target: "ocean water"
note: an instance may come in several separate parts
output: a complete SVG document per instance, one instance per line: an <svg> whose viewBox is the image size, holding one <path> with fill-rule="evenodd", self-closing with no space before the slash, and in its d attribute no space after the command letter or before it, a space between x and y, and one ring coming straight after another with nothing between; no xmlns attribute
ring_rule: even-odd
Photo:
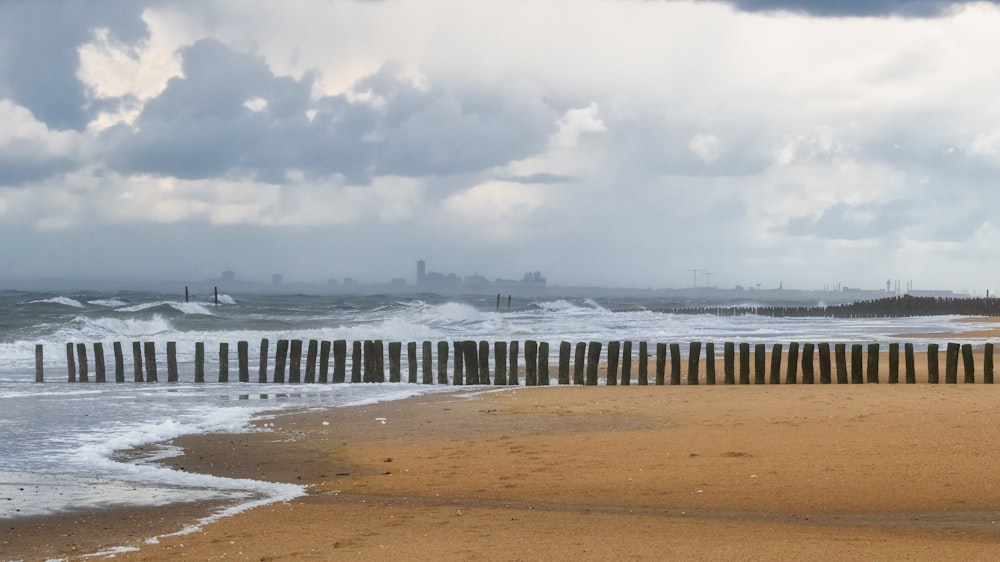
<svg viewBox="0 0 1000 562"><path fill-rule="evenodd" d="M218 305L205 296L186 303L174 296L136 292L65 294L0 291L0 519L80 509L218 499L234 500L235 505L219 515L259 504L293 498L304 493L301 487L177 472L158 465L155 460L180 453L162 442L184 434L250 431L250 422L289 408L325 408L398 399L448 388L401 383L284 385L249 383L192 383L195 343L206 343L206 378L212 380L217 368L218 343L227 342L234 356L238 340L250 342L251 380L255 380L260 340L267 337L272 343L280 339L430 341L535 339L550 342L554 365L559 341L740 342L762 343L910 341L923 350L931 340L892 337L896 334L946 331L954 317L846 320L815 318L720 317L663 314L640 308L658 309L675 304L649 300L518 299L497 311L494 297L384 296L221 295ZM113 380L112 342L123 342L126 358L126 380L131 380L131 341L156 342L161 375L159 384L67 383L65 344L70 342L87 344L93 382L93 343L103 342L109 376ZM176 342L181 383L165 383L165 343ZM46 383L34 384L35 344L43 344ZM144 455L127 463L116 458L115 452L141 447ZM231 357L231 379L236 361ZM625 307L635 311L612 312Z"/></svg>

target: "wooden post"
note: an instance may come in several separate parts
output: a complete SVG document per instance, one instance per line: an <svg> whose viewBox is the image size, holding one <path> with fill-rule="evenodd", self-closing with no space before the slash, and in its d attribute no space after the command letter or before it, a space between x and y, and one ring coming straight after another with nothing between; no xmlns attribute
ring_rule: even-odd
<svg viewBox="0 0 1000 562"><path fill-rule="evenodd" d="M177 360L176 353L176 342L170 341L167 344L167 366L168 372L167 377L167 381L177 383L179 379Z"/></svg>
<svg viewBox="0 0 1000 562"><path fill-rule="evenodd" d="M938 359L939 345L935 343L928 344L927 352L928 370L928 383L933 384L939 384L939 363Z"/></svg>
<svg viewBox="0 0 1000 562"><path fill-rule="evenodd" d="M638 385L648 385L648 364L649 360L648 345L647 341L639 341L638 360L638 377L637 381Z"/></svg>
<svg viewBox="0 0 1000 562"><path fill-rule="evenodd" d="M469 385L476 385L480 384L478 369L478 349L475 341L470 340L463 343L463 357L466 369L466 383Z"/></svg>
<svg viewBox="0 0 1000 562"><path fill-rule="evenodd" d="M744 385L750 384L750 346L748 342L741 342L739 345L739 356L740 360L739 367L739 384Z"/></svg>
<svg viewBox="0 0 1000 562"><path fill-rule="evenodd" d="M862 344L852 344L851 351L851 384L863 384L863 348Z"/></svg>
<svg viewBox="0 0 1000 562"><path fill-rule="evenodd" d="M238 362L238 382L245 383L249 382L249 346L248 341L241 340L237 342Z"/></svg>
<svg viewBox="0 0 1000 562"><path fill-rule="evenodd" d="M115 360L115 379L116 383L125 383L124 366L124 357L123 348L121 342L115 341L113 344L113 352Z"/></svg>
<svg viewBox="0 0 1000 562"><path fill-rule="evenodd" d="M754 384L765 384L766 358L766 345L762 343L754 345Z"/></svg>
<svg viewBox="0 0 1000 562"><path fill-rule="evenodd" d="M769 384L781 384L781 365L783 348L781 343L772 344L769 379Z"/></svg>
<svg viewBox="0 0 1000 562"><path fill-rule="evenodd" d="M519 352L519 342L515 340L510 342L509 351L509 364L508 385L512 385L516 386L519 385L519 368L518 364Z"/></svg>
<svg viewBox="0 0 1000 562"><path fill-rule="evenodd" d="M319 373L319 382L324 384L329 382L329 362L332 345L331 341L327 340L322 340L320 344Z"/></svg>
<svg viewBox="0 0 1000 562"><path fill-rule="evenodd" d="M525 340L525 360L526 386L535 386L538 384L537 375L537 342L532 340Z"/></svg>
<svg viewBox="0 0 1000 562"><path fill-rule="evenodd" d="M423 384L434 384L434 357L431 353L432 346L431 342L425 340L421 348L422 353L421 362L423 369ZM448 361L446 358L444 363L445 369L445 377L448 377ZM444 355L448 355L448 342L440 342L444 344ZM440 347L437 352L440 353Z"/></svg>
<svg viewBox="0 0 1000 562"><path fill-rule="evenodd" d="M914 347L912 343L904 343L905 371L905 380L906 384L915 384L915 366Z"/></svg>
<svg viewBox="0 0 1000 562"><path fill-rule="evenodd" d="M899 344L894 342L889 344L889 373L888 384L898 384L899 380Z"/></svg>
<svg viewBox="0 0 1000 562"><path fill-rule="evenodd" d="M310 339L307 348L305 370L304 383L316 383L316 369L317 363L319 342L315 339Z"/></svg>
<svg viewBox="0 0 1000 562"><path fill-rule="evenodd" d="M276 344L274 372L272 377L273 383L285 384L285 379L286 367L289 344L289 340L285 339L279 339Z"/></svg>
<svg viewBox="0 0 1000 562"><path fill-rule="evenodd" d="M537 376L539 385L544 386L550 385L549 362L549 343L545 341L541 341L538 345L538 371Z"/></svg>
<svg viewBox="0 0 1000 562"><path fill-rule="evenodd" d="M657 343L655 347L656 358L655 385L664 385L666 381L665 375L666 369L667 350L668 348L666 343Z"/></svg>
<svg viewBox="0 0 1000 562"><path fill-rule="evenodd" d="M447 341L439 341L437 344L438 361L437 370L437 384L448 385L448 380L447 374L449 355L449 345ZM431 342L426 340L422 345L423 359L422 368L422 380L423 384L434 384L432 369Z"/></svg>
<svg viewBox="0 0 1000 562"><path fill-rule="evenodd" d="M77 343L77 350L78 378L80 383L85 383L89 382L88 366L87 359L87 348L85 343Z"/></svg>
<svg viewBox="0 0 1000 562"><path fill-rule="evenodd" d="M219 349L219 362L218 383L229 383L229 347L227 342L220 342Z"/></svg>
<svg viewBox="0 0 1000 562"><path fill-rule="evenodd" d="M140 342L133 342L132 346L133 358L133 377L134 382L144 382L143 366L142 345Z"/></svg>
<svg viewBox="0 0 1000 562"><path fill-rule="evenodd" d="M570 384L570 372L572 347L570 342L566 341L562 341L560 344L560 351L558 377L558 381L560 385L566 385Z"/></svg>
<svg viewBox="0 0 1000 562"><path fill-rule="evenodd" d="M453 385L457 386L464 385L463 358L464 353L463 350L464 342L460 341L455 341L453 345L454 354L453 367Z"/></svg>
<svg viewBox="0 0 1000 562"><path fill-rule="evenodd" d="M948 342L946 350L946 384L957 384L957 378L958 364L960 352L960 344L953 342Z"/></svg>
<svg viewBox="0 0 1000 562"><path fill-rule="evenodd" d="M834 347L835 353L836 375L838 384L848 384L849 380L846 356L846 343L837 343Z"/></svg>
<svg viewBox="0 0 1000 562"><path fill-rule="evenodd" d="M715 347L713 342L707 342L705 346L706 385L716 385Z"/></svg>
<svg viewBox="0 0 1000 562"><path fill-rule="evenodd" d="M573 381L575 385L585 385L585 368L586 346L586 342L577 342L575 347Z"/></svg>
<svg viewBox="0 0 1000 562"><path fill-rule="evenodd" d="M868 345L867 368L867 383L874 384L879 383L879 363L880 355L878 343L872 343Z"/></svg>
<svg viewBox="0 0 1000 562"><path fill-rule="evenodd" d="M95 342L93 345L95 364L95 381L98 383L102 383L106 382L106 377L105 362L103 346L102 342Z"/></svg>
<svg viewBox="0 0 1000 562"><path fill-rule="evenodd" d="M701 342L697 341L693 341L689 343L688 371L687 376L687 385L699 385L699 367L701 348Z"/></svg>
<svg viewBox="0 0 1000 562"><path fill-rule="evenodd" d="M798 366L799 346L799 342L790 342L789 344L788 357L786 367L785 384L798 384Z"/></svg>
<svg viewBox="0 0 1000 562"><path fill-rule="evenodd" d="M994 343L986 343L984 346L984 360L983 364L984 378L984 384L994 384Z"/></svg>
<svg viewBox="0 0 1000 562"><path fill-rule="evenodd" d="M155 342L144 342L144 349L146 372L146 382L158 382L157 367L155 349Z"/></svg>
<svg viewBox="0 0 1000 562"><path fill-rule="evenodd" d="M962 344L961 349L963 358L964 372L964 384L975 384L975 369L973 349L971 344Z"/></svg>
<svg viewBox="0 0 1000 562"><path fill-rule="evenodd" d="M262 338L260 346L260 353L258 371L258 383L267 383L268 357L269 340L266 338Z"/></svg>
<svg viewBox="0 0 1000 562"><path fill-rule="evenodd" d="M813 343L803 343L802 364L802 384L814 384L814 353L815 347Z"/></svg>
<svg viewBox="0 0 1000 562"><path fill-rule="evenodd" d="M363 371L362 378L362 382L368 383L373 382L374 378L374 342L371 340L363 340L363 352L361 358L361 362Z"/></svg>
<svg viewBox="0 0 1000 562"><path fill-rule="evenodd" d="M66 343L66 352L68 372L68 382L73 383L77 382L77 377L75 361L75 347L73 343Z"/></svg>
<svg viewBox="0 0 1000 562"><path fill-rule="evenodd" d="M292 339L290 342L288 370L288 383L293 384L297 384L301 383L302 352L303 342L299 339Z"/></svg>
<svg viewBox="0 0 1000 562"><path fill-rule="evenodd" d="M380 383L385 382L385 352L383 340L379 339L374 341L375 360L374 361L374 382Z"/></svg>
<svg viewBox="0 0 1000 562"><path fill-rule="evenodd" d="M602 346L601 342L591 341L588 346L587 365L586 384L592 386L598 384L598 376L600 357Z"/></svg>
<svg viewBox="0 0 1000 562"><path fill-rule="evenodd" d="M507 343L504 341L494 341L494 348L495 377L494 382L497 385L507 385Z"/></svg>
<svg viewBox="0 0 1000 562"><path fill-rule="evenodd" d="M195 347L195 360L194 383L205 383L205 347L203 342L196 342Z"/></svg>
<svg viewBox="0 0 1000 562"><path fill-rule="evenodd" d="M621 376L621 384L626 386L631 384L632 360L632 340L627 340L623 342L622 349Z"/></svg>
<svg viewBox="0 0 1000 562"><path fill-rule="evenodd" d="M680 385L681 379L681 360L680 347L678 343L671 343L669 346L671 364L670 385Z"/></svg>
<svg viewBox="0 0 1000 562"><path fill-rule="evenodd" d="M607 365L606 384L610 386L616 386L618 383L618 375L620 352L620 341L609 341L607 349Z"/></svg>
<svg viewBox="0 0 1000 562"><path fill-rule="evenodd" d="M333 341L333 347L334 367L331 382L336 384L345 383L346 379L347 341L342 339Z"/></svg>
<svg viewBox="0 0 1000 562"><path fill-rule="evenodd" d="M732 342L724 342L724 384L729 385L735 384L735 344Z"/></svg>
<svg viewBox="0 0 1000 562"><path fill-rule="evenodd" d="M408 382L409 384L417 384L420 380L419 374L421 365L418 364L417 353L417 342L407 342L407 349ZM422 348L425 347L430 351L430 342L425 340L426 347L422 343Z"/></svg>
<svg viewBox="0 0 1000 562"><path fill-rule="evenodd" d="M832 382L831 348L828 342L818 343L819 362L820 368L820 384L831 384Z"/></svg>
<svg viewBox="0 0 1000 562"><path fill-rule="evenodd" d="M401 382L401 353L402 347L401 342L391 342L388 344L389 358L389 382L396 383Z"/></svg>
<svg viewBox="0 0 1000 562"><path fill-rule="evenodd" d="M478 366L479 380L480 384L490 385L491 379L489 367L489 357L490 353L489 342L482 339L479 343L478 358L479 362Z"/></svg>
<svg viewBox="0 0 1000 562"><path fill-rule="evenodd" d="M43 349L43 344L36 344L35 349L35 382L40 383L44 382Z"/></svg>

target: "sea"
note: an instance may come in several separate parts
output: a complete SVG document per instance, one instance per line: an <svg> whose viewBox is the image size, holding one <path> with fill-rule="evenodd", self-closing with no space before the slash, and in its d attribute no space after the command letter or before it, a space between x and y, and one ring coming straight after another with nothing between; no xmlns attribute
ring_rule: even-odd
<svg viewBox="0 0 1000 562"><path fill-rule="evenodd" d="M956 317L925 317L888 319L775 318L752 315L722 316L663 313L658 311L685 303L648 299L515 298L499 304L494 296L447 297L435 295L320 296L272 294L193 295L189 303L175 295L140 292L51 293L0 290L0 520L116 506L152 506L191 501L222 500L227 506L211 517L221 517L257 505L288 500L304 494L301 486L193 474L171 470L156 461L182 453L166 444L178 435L254 431L251 421L266 421L284 410L344 407L398 399L447 390L449 386L400 383L354 384L193 383L195 343L206 343L206 378L211 381L219 343L229 343L233 354L239 340L250 342L250 373L256 373L261 339L374 340L407 342L476 340L549 341L555 365L560 341L735 342L766 343L810 342L851 343L906 341L923 350L932 340L897 336L945 331ZM90 383L67 382L66 343L104 344L110 381L114 377L112 343L118 341L125 347L127 380L131 381L131 342L154 342L161 355L170 341L176 344L180 382L143 383L94 383L92 358ZM35 345L43 344L45 383L35 383ZM120 455L129 450L142 450L141 455Z"/></svg>

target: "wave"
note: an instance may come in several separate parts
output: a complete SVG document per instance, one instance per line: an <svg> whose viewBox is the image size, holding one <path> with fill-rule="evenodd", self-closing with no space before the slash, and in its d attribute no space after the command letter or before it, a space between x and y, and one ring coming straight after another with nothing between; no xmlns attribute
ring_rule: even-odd
<svg viewBox="0 0 1000 562"><path fill-rule="evenodd" d="M46 299L30 301L30 304L59 304L76 308L82 308L86 307L79 301L66 297L60 296Z"/></svg>
<svg viewBox="0 0 1000 562"><path fill-rule="evenodd" d="M129 304L128 302L118 298L109 298L107 299L100 299L89 301L88 300L88 304L104 307L111 308L117 308L126 306Z"/></svg>
<svg viewBox="0 0 1000 562"><path fill-rule="evenodd" d="M98 318L76 317L65 326L56 332L55 338L70 341L78 339L102 339L118 337L131 337L154 336L173 331L173 327L169 321L157 313L152 318L148 319L129 318L125 319L102 317Z"/></svg>
<svg viewBox="0 0 1000 562"><path fill-rule="evenodd" d="M206 306L200 303L181 302L171 301L161 301L157 302L143 303L116 309L121 312L138 312L158 308L170 308L185 314L213 316L213 314Z"/></svg>

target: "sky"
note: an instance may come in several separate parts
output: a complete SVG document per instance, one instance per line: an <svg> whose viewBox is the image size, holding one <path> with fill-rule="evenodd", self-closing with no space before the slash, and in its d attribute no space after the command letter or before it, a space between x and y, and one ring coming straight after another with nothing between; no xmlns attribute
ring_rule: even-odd
<svg viewBox="0 0 1000 562"><path fill-rule="evenodd" d="M653 0L393 0L379 1L148 0L0 1L0 280L63 279L142 281L201 280L231 269L239 279L317 282L350 277L365 283L414 278L418 258L432 271L511 279L539 269L551 284L654 288L759 286L763 288L885 287L887 279L915 289L949 289L981 295L1000 287L1000 190L1000 77L994 57L1000 50L1000 2L924 0Z"/></svg>

